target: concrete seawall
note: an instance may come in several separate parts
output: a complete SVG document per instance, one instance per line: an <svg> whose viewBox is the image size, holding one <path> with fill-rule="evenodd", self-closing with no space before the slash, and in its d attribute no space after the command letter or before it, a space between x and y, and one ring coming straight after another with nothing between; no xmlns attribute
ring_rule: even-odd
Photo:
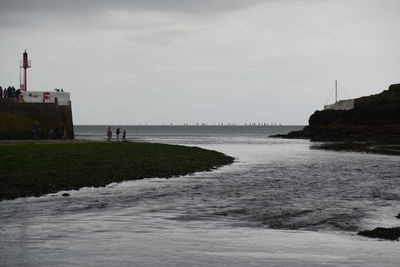
<svg viewBox="0 0 400 267"><path fill-rule="evenodd" d="M0 139L33 139L33 124L37 121L40 125L40 138L47 138L48 132L52 129L60 134L65 130L68 139L74 139L74 131L73 124L71 103L67 106L61 106L57 103L19 103L15 100L0 98Z"/></svg>

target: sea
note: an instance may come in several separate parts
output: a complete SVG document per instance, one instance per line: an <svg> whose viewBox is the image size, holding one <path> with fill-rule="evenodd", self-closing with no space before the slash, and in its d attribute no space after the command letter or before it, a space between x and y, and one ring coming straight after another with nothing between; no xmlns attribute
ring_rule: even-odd
<svg viewBox="0 0 400 267"><path fill-rule="evenodd" d="M214 170L166 179L162 177L111 184L100 188L84 188L74 191L65 191L38 197L22 198L0 202L0 266L167 266L364 266L400 266L400 242L366 238L357 235L358 230L399 226L400 222L395 216L400 213L400 157L396 156L350 152L339 152L316 149L317 144L308 140L270 138L269 135L302 129L302 126L125 126L112 126L113 132L118 127L127 130L127 140L131 142L155 142L199 147L219 151L236 158L234 163ZM76 139L100 141L106 139L107 125L99 126L75 126Z"/></svg>

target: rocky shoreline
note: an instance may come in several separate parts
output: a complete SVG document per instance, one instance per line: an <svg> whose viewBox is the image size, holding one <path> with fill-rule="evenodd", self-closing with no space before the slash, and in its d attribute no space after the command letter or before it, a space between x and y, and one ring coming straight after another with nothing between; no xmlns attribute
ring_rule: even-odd
<svg viewBox="0 0 400 267"><path fill-rule="evenodd" d="M378 227L372 230L366 230L358 232L358 235L373 238L385 239L389 240L398 241L398 240L400 236L400 227L386 228L380 227Z"/></svg>
<svg viewBox="0 0 400 267"><path fill-rule="evenodd" d="M400 237L400 227L392 227L390 228L378 227L371 230L367 230L359 231L357 234L361 236L366 236L364 237L383 239L395 241L398 241ZM400 213L395 217L400 220Z"/></svg>
<svg viewBox="0 0 400 267"><path fill-rule="evenodd" d="M336 151L353 152L361 152L377 154L394 155L400 155L400 145L396 145L376 143L356 142L330 142L311 146L312 149L319 149Z"/></svg>
<svg viewBox="0 0 400 267"><path fill-rule="evenodd" d="M316 145L315 148L328 149L340 151L359 151L373 153L379 153L395 155L400 155L400 84L393 84L386 90L379 94L358 98L354 100L354 108L349 110L328 110L316 111L309 117L309 125L300 131L296 131L285 134L275 135L270 137L298 139L309 139L313 141L326 141L330 143Z"/></svg>

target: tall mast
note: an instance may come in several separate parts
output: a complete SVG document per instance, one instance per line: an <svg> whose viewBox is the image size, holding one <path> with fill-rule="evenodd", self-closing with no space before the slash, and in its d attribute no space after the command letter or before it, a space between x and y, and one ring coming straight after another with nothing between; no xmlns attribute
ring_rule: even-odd
<svg viewBox="0 0 400 267"><path fill-rule="evenodd" d="M335 82L335 103L338 102L337 91L337 87L338 83L336 79Z"/></svg>
<svg viewBox="0 0 400 267"><path fill-rule="evenodd" d="M23 59L21 63L20 61L20 70L23 69L23 78L21 78L21 71L20 74L20 90L28 91L27 90L27 69L31 67L31 63L29 59L28 61L28 55L26 49L23 54Z"/></svg>

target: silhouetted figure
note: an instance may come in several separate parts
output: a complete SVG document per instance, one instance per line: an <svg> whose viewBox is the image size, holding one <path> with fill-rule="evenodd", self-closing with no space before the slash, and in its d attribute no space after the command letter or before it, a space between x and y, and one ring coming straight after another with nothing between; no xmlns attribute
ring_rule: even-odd
<svg viewBox="0 0 400 267"><path fill-rule="evenodd" d="M117 143L119 141L120 129L121 128L117 128L116 131Z"/></svg>
<svg viewBox="0 0 400 267"><path fill-rule="evenodd" d="M126 130L125 129L123 130L122 139L124 141L126 141Z"/></svg>
<svg viewBox="0 0 400 267"><path fill-rule="evenodd" d="M0 87L0 98L3 98L3 90L1 86Z"/></svg>
<svg viewBox="0 0 400 267"><path fill-rule="evenodd" d="M8 99L12 99L13 97L13 89L10 85L7 89L7 97Z"/></svg>
<svg viewBox="0 0 400 267"><path fill-rule="evenodd" d="M40 128L40 124L37 120L33 125L33 129L32 129L34 136L34 140L38 140L39 136Z"/></svg>
<svg viewBox="0 0 400 267"><path fill-rule="evenodd" d="M11 98L14 99L16 98L16 90L12 85L11 90Z"/></svg>
<svg viewBox="0 0 400 267"><path fill-rule="evenodd" d="M15 92L15 96L16 100L20 101L19 100L19 98L21 94L21 92L18 88Z"/></svg>
<svg viewBox="0 0 400 267"><path fill-rule="evenodd" d="M107 133L108 141L111 141L112 136L112 132L111 127L108 127Z"/></svg>
<svg viewBox="0 0 400 267"><path fill-rule="evenodd" d="M6 91L5 98L11 98L11 88L9 85L6 90L4 91Z"/></svg>

